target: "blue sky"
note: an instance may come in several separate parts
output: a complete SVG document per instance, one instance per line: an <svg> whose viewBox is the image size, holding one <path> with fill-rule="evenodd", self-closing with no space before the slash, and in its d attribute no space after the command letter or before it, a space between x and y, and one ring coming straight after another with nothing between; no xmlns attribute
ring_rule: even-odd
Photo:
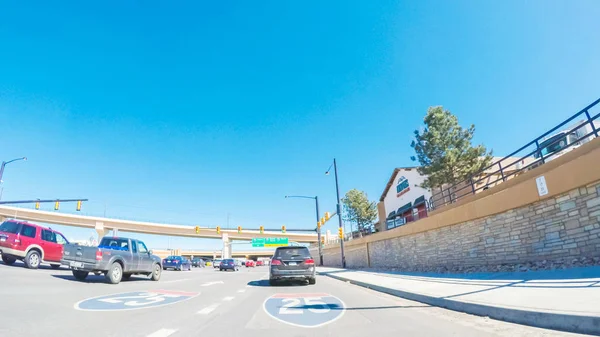
<svg viewBox="0 0 600 337"><path fill-rule="evenodd" d="M371 199L378 199L394 167L410 165L412 131L420 126L428 106L442 105L457 115L462 125L476 124L476 142L482 142L498 155L507 154L600 97L600 38L600 2L594 1L346 1L176 2L142 1L90 3L4 2L0 8L0 117L2 128L1 161L27 155L29 160L8 165L4 177L2 200L29 198L90 198L82 213L126 218L208 226L225 225L229 213L230 225L314 228L314 208L310 200L285 200L285 194L320 196L322 211L335 209L334 180L323 174L335 156L338 160L342 194L353 187L366 191ZM219 241L142 236L153 247L217 248ZM92 231L59 227L69 237L88 238ZM75 206L61 206L71 212ZM333 230L333 221L325 228Z"/></svg>

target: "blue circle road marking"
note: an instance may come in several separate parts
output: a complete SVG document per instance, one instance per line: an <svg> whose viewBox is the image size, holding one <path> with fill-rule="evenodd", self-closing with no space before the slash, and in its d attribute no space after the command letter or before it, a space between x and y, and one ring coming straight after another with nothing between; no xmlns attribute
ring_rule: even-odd
<svg viewBox="0 0 600 337"><path fill-rule="evenodd" d="M284 323L300 327L312 328L331 323L341 317L345 311L345 305L342 300L332 295L325 293L299 293L295 294L289 293L278 293L266 299L263 305L265 312L274 318Z"/></svg>
<svg viewBox="0 0 600 337"><path fill-rule="evenodd" d="M75 309L87 311L117 311L143 309L167 305L183 301L197 296L201 293L193 292L185 292L165 290L150 290L148 291L140 291L114 294L95 297L83 300L74 305Z"/></svg>

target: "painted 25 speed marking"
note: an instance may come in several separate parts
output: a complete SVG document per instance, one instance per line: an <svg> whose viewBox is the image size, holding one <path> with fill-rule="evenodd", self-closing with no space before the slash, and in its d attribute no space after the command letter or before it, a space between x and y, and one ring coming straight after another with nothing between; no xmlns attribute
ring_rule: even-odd
<svg viewBox="0 0 600 337"><path fill-rule="evenodd" d="M117 311L143 309L167 305L183 301L197 296L201 293L191 292L186 292L163 290L153 290L149 291L142 291L105 295L82 300L74 305L75 309L87 311Z"/></svg>
<svg viewBox="0 0 600 337"><path fill-rule="evenodd" d="M338 298L332 295L325 293L308 293L304 294L278 293L266 299L263 306L266 313L275 319L284 323L300 327L311 328L322 326L333 322L341 317L345 311L345 304Z"/></svg>

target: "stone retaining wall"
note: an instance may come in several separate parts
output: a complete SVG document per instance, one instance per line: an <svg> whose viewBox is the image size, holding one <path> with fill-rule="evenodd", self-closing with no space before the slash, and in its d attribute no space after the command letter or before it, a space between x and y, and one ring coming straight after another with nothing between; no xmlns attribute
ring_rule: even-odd
<svg viewBox="0 0 600 337"><path fill-rule="evenodd" d="M348 247L345 252L347 268L388 268L406 271L458 272L465 271L505 271L535 269L545 269L594 264L600 264L600 181L587 186L575 189L561 195L495 215L411 235L401 236ZM324 260L326 266L339 266L341 262L339 248L326 248Z"/></svg>

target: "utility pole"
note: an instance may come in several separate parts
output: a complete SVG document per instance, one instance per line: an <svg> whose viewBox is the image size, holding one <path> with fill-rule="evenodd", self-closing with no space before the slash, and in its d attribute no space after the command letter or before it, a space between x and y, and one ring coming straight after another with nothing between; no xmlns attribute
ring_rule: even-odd
<svg viewBox="0 0 600 337"><path fill-rule="evenodd" d="M336 160L334 157L333 164L334 172L335 176L336 192L337 201L336 210L338 217L339 227L343 232L343 226L341 209L340 196L338 177L337 166ZM346 269L346 262L344 250L344 239L343 236L340 240L341 255L342 263L342 267ZM327 170L326 175L330 175L329 174L331 167Z"/></svg>

